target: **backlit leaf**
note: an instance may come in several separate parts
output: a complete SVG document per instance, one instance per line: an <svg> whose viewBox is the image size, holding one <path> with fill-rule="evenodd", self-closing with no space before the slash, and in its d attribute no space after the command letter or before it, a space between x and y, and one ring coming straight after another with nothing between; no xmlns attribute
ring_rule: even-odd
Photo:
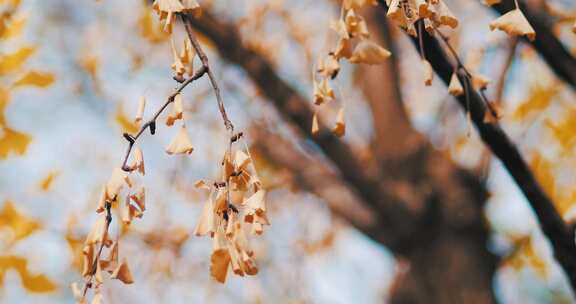
<svg viewBox="0 0 576 304"><path fill-rule="evenodd" d="M546 120L546 126L551 130L554 137L558 142L561 146L565 152L571 152L576 144L576 109L572 108L571 109L567 109L560 121L556 122L550 120Z"/></svg>
<svg viewBox="0 0 576 304"><path fill-rule="evenodd" d="M143 9L140 17L138 23L138 25L141 35L151 43L155 44L164 42L169 38L168 34L162 30L162 25L155 23L154 19L152 15L152 11L149 9Z"/></svg>
<svg viewBox="0 0 576 304"><path fill-rule="evenodd" d="M0 129L0 159L5 159L12 155L22 155L25 153L28 146L31 141L31 137L25 133L19 132L7 127L2 128L4 129Z"/></svg>
<svg viewBox="0 0 576 304"><path fill-rule="evenodd" d="M42 88L49 86L55 81L55 77L52 73L44 72L33 71L29 71L29 72L19 79L13 84L14 87L23 86L34 86Z"/></svg>
<svg viewBox="0 0 576 304"><path fill-rule="evenodd" d="M41 228L41 224L35 220L22 214L15 208L14 204L10 201L6 201L3 207L0 211L0 229L6 228L11 230L12 232L13 239L7 241L12 242L17 241L27 237L34 232Z"/></svg>
<svg viewBox="0 0 576 304"><path fill-rule="evenodd" d="M51 172L45 177L40 181L39 186L41 190L46 192L46 191L50 190L51 187L55 179L58 175L59 173L54 171L52 172Z"/></svg>
<svg viewBox="0 0 576 304"><path fill-rule="evenodd" d="M555 86L538 86L531 87L530 90L529 97L519 105L513 115L513 119L519 120L523 120L528 116L533 113L542 111L546 109L550 104L552 100L558 93L558 88Z"/></svg>
<svg viewBox="0 0 576 304"><path fill-rule="evenodd" d="M35 48L31 47L24 47L11 54L5 54L0 55L0 75L4 75L14 71L18 70L35 51Z"/></svg>
<svg viewBox="0 0 576 304"><path fill-rule="evenodd" d="M26 18L14 18L4 24L3 28L0 24L0 40L6 40L18 36L22 31L26 22ZM1 20L0 23L2 22Z"/></svg>
<svg viewBox="0 0 576 304"><path fill-rule="evenodd" d="M133 122L133 119L130 118L126 116L122 107L120 105L117 110L115 114L115 120L121 127L123 131L128 133L130 134L134 134L138 132L139 128L137 123Z"/></svg>
<svg viewBox="0 0 576 304"><path fill-rule="evenodd" d="M57 285L53 282L44 274L31 274L28 270L27 266L28 262L25 258L16 256L8 255L10 256L0 256L0 285L2 285L4 281L4 276L7 270L13 269L13 270L17 271L21 279L23 287L27 290L34 293L41 293L52 292L57 289Z"/></svg>

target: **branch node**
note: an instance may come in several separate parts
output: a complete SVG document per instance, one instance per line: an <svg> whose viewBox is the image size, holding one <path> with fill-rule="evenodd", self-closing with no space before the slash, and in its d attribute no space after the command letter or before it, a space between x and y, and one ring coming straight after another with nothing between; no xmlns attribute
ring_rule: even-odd
<svg viewBox="0 0 576 304"><path fill-rule="evenodd" d="M131 145L134 144L135 140L135 138L131 135L127 133L123 133L123 136Z"/></svg>

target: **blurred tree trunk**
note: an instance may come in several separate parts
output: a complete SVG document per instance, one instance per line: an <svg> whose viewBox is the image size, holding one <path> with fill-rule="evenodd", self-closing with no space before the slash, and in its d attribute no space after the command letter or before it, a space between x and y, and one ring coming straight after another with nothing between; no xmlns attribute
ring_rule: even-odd
<svg viewBox="0 0 576 304"><path fill-rule="evenodd" d="M397 55L393 55L392 59L377 67L359 65L355 74L358 87L362 89L372 111L376 136L373 142L374 153L386 178L409 184L416 195L421 195L420 203L426 211L421 218L418 230L408 246L398 249L401 259L405 259L409 268L404 277L400 276L391 297L391 303L495 303L492 291L492 281L496 265L496 257L487 251L488 228L483 218L484 195L465 196L480 191L479 178L451 163L448 157L435 150L426 139L413 129L405 109L400 90L400 74ZM403 54L397 51L392 36L393 27L389 26L380 8L371 8L364 11L373 38L396 54Z"/></svg>

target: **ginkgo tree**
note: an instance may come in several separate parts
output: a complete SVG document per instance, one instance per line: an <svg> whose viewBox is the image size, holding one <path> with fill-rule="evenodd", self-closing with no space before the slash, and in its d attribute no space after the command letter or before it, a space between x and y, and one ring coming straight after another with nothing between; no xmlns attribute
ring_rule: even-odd
<svg viewBox="0 0 576 304"><path fill-rule="evenodd" d="M501 296L491 288L495 270L530 268L544 280L560 272L573 289L576 285L576 244L574 240L574 187L550 158L572 161L574 140L571 106L558 94L565 84L576 88L576 79L570 69L576 62L561 42L557 31L575 31L574 15L553 9L551 4L536 5L524 1L467 1L468 4L447 0L327 1L335 13L318 13L315 29L301 6L281 1L231 1L157 0L143 2L133 26L145 48L126 46L133 74L141 73L154 55L172 59L164 68L172 74L155 73L160 85L136 90L143 92L129 104L113 104L113 121L121 127L125 151L117 143L101 150L117 151L106 157L107 177L99 180L98 195L90 199L91 227L86 234L74 232L77 219L70 221L64 234L78 272L61 285L72 285L70 292L78 303L108 303L116 297L108 291L115 279L125 284L139 284L140 269L147 268L133 254L131 235L139 237L152 253L170 248L179 258L186 245L207 248L188 236L206 236L212 242L210 255L204 254L204 271L194 272L220 283L231 281L228 272L262 281L268 275L257 275L275 266L274 255L259 247L282 234L277 231L291 231L285 224L277 224L280 189L311 193L328 207L330 212L394 254L397 269L386 295L391 302L490 302ZM498 231L483 212L489 189L484 182L492 154L516 183L534 213L534 228L530 233L503 232L509 250L487 248L491 229ZM25 67L37 47L19 47L11 53L0 54L0 158L24 157L33 137L13 129L5 113L12 94L27 87L48 88L57 80L55 74ZM203 178L193 182L175 177L186 173L172 174L165 179L179 192L199 203L191 228L171 227L142 228L167 194L159 197L153 194L159 186L157 150L186 167L190 161L202 169ZM501 14L480 25L485 31L502 32L501 41L509 41L509 59L496 80L494 71L482 68L483 56L462 56L466 51L457 37L471 32L468 20L462 19L464 7L475 5L486 11L493 9ZM43 229L40 223L19 213L8 199L2 216L14 236L0 257L0 284L4 273L12 268L31 292L50 292L58 289L58 284L43 274L32 272L26 259L11 253L11 246ZM507 87L524 86L508 76L516 61L539 62L539 59L527 59L532 44L561 81L540 82L531 86L524 103L508 104ZM95 50L84 50L74 65L86 74L92 87L79 89L104 99L118 99L119 90L110 89L111 77L102 77L106 59ZM0 39L15 39L25 26L25 18L17 14L21 1L3 1L7 12L3 15ZM297 241L296 256L313 255L332 248L342 237L334 226L316 241ZM547 150L527 149L514 128L533 133L532 123L541 127L552 143ZM437 151L447 147L418 126L418 115L424 112L441 122L435 129L448 139L449 152ZM54 184L70 173L54 168L38 184L37 190L49 194ZM315 226L306 216L291 216L299 232ZM457 160L471 154L480 156L476 169ZM166 257L153 259L151 268L168 272ZM198 100L211 99L209 115L198 113ZM495 52L508 47L505 43L483 47L482 52ZM282 32L270 33L270 18L282 23ZM281 46L287 41L301 49L284 52ZM247 5L235 15L221 8ZM433 100L443 96L443 105L431 111ZM227 72L230 68L220 63L228 61L242 76ZM236 118L248 112L248 126ZM452 104L463 108L463 115L452 111ZM556 28L542 21L544 17L557 22ZM238 107L238 95L250 101ZM97 151L89 151L84 157L95 159ZM287 287L304 283L294 282L276 283ZM89 5L113 6L104 0ZM449 126L443 120L457 121L458 127ZM543 41L561 47L550 50ZM208 134L204 128L216 130L219 135ZM269 224L272 233L261 237ZM157 92L174 89L159 98ZM172 138L159 145L167 133ZM563 114L551 114L557 106ZM113 43L101 47L114 50ZM356 101L361 94L366 104ZM326 40L319 52L319 40ZM156 138L155 146L145 144ZM203 82L209 85L200 93ZM125 83L120 91L129 90Z"/></svg>

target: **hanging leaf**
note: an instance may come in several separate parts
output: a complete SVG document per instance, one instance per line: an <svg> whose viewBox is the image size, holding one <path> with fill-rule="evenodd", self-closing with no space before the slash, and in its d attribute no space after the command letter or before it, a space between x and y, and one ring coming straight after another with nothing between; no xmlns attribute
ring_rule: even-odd
<svg viewBox="0 0 576 304"><path fill-rule="evenodd" d="M155 44L161 43L167 40L169 36L166 32L162 31L162 28L160 24L154 22L151 10L146 8L142 10L142 13L138 21L138 25L141 36L150 42L150 43Z"/></svg>
<svg viewBox="0 0 576 304"><path fill-rule="evenodd" d="M49 86L55 81L55 77L52 73L44 72L33 71L29 71L29 72L19 79L12 85L15 87L24 86L28 85L29 86L34 86L44 88Z"/></svg>
<svg viewBox="0 0 576 304"><path fill-rule="evenodd" d="M35 48L31 47L24 47L11 54L4 55L0 55L0 75L4 75L14 71L18 70L35 51Z"/></svg>
<svg viewBox="0 0 576 304"><path fill-rule="evenodd" d="M137 133L139 129L138 124L139 123L134 122L134 120L130 118L125 114L123 109L122 106L119 106L116 112L114 117L116 122L120 125L123 131L129 133L129 134L133 134Z"/></svg>

